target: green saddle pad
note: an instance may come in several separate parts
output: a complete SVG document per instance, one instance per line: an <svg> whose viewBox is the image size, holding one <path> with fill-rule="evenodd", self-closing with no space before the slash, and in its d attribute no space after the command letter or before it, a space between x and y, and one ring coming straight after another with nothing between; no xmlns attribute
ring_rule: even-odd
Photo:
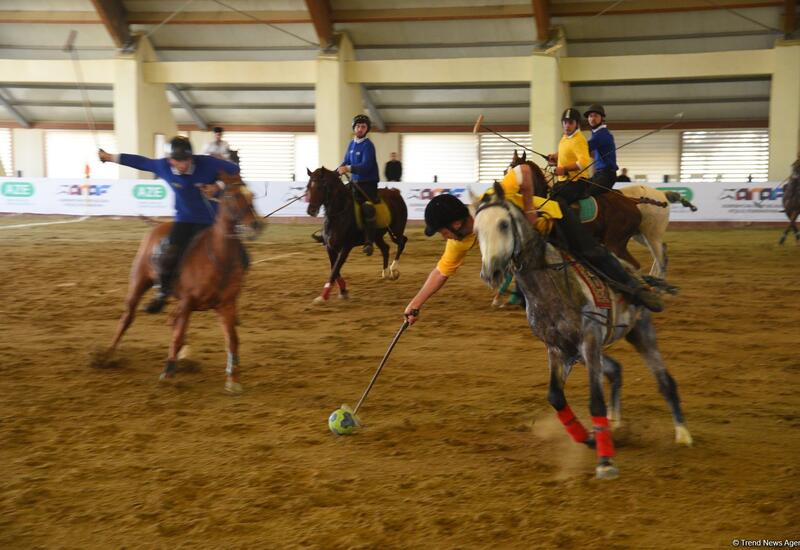
<svg viewBox="0 0 800 550"><path fill-rule="evenodd" d="M586 223L594 221L597 216L598 208L596 199L593 197L589 197L578 201L570 206L578 210L579 218L581 223Z"/></svg>

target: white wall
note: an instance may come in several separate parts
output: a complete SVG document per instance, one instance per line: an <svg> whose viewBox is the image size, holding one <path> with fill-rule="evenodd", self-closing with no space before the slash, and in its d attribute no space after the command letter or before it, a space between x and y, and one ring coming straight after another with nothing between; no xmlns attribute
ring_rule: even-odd
<svg viewBox="0 0 800 550"><path fill-rule="evenodd" d="M44 131L40 129L20 129L16 128L12 130L12 138L14 162L14 168L22 173L23 177L43 177L45 174L45 158Z"/></svg>

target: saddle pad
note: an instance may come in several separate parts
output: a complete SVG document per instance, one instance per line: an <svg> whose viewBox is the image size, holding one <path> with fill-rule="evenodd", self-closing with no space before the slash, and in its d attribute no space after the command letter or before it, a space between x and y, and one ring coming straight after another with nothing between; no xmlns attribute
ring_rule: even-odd
<svg viewBox="0 0 800 550"><path fill-rule="evenodd" d="M387 228L391 222L391 215L388 206L385 202L382 201L377 204L373 203L376 211L376 222L375 227L382 229ZM363 229L363 224L361 212L361 204L356 202L354 210L357 226L361 229Z"/></svg>
<svg viewBox="0 0 800 550"><path fill-rule="evenodd" d="M571 204L572 208L577 209L579 214L580 223L588 223L593 221L596 219L598 210L597 202L594 197L589 197L584 199L580 199L577 203Z"/></svg>
<svg viewBox="0 0 800 550"><path fill-rule="evenodd" d="M596 275L580 263L575 261L567 252L559 251L565 262L570 262L578 275L589 289L596 307L606 309L612 309L612 300L608 286Z"/></svg>

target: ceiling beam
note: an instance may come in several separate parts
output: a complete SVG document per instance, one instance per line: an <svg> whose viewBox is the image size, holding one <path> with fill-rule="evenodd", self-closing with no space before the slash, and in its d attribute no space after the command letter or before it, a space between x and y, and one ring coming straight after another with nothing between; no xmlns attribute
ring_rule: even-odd
<svg viewBox="0 0 800 550"><path fill-rule="evenodd" d="M107 31L118 49L122 49L130 46L133 40L130 32L125 8L121 0L92 0L95 10L102 21Z"/></svg>
<svg viewBox="0 0 800 550"><path fill-rule="evenodd" d="M550 20L549 11L549 4L548 0L532 0L533 11L536 23L537 35L537 40L542 44L548 41L549 37Z"/></svg>
<svg viewBox="0 0 800 550"><path fill-rule="evenodd" d="M306 5L320 43L320 47L324 50L333 44L333 25L332 12L329 0L305 0Z"/></svg>
<svg viewBox="0 0 800 550"><path fill-rule="evenodd" d="M168 83L166 87L176 98L182 107L190 116L195 123L201 130L206 131L209 129L209 125L192 104L175 84Z"/></svg>
<svg viewBox="0 0 800 550"><path fill-rule="evenodd" d="M0 94L0 103L18 123L18 124L24 128L31 128L31 123L7 100L3 96L1 92ZM0 89L0 92L4 90Z"/></svg>
<svg viewBox="0 0 800 550"><path fill-rule="evenodd" d="M363 102L367 109L371 120L376 129L382 132L386 132L386 124L377 107L371 97L368 89L363 83L360 86Z"/></svg>
<svg viewBox="0 0 800 550"><path fill-rule="evenodd" d="M783 24L783 30L786 36L793 34L796 29L797 23L796 13L797 7L797 0L785 0Z"/></svg>

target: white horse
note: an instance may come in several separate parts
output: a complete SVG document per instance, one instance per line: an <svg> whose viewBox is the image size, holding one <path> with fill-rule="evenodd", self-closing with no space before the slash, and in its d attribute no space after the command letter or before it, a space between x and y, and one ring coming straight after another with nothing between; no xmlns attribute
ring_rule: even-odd
<svg viewBox="0 0 800 550"><path fill-rule="evenodd" d="M598 478L610 479L618 476L618 468L613 464L614 448L602 386L603 371L619 369L619 364L603 353L603 348L624 337L636 348L655 377L660 390L670 407L674 422L676 443L692 445L692 438L684 423L675 381L667 371L658 348L650 311L632 304L610 286L546 242L545 238L534 230L518 208L505 200L502 187L495 183L495 191L477 209L474 225L479 240L482 259L481 278L495 288L501 284L507 271L512 270L525 297L528 321L533 333L546 344L550 371L548 399L573 440L597 449L598 459L596 474ZM567 403L564 392L565 381L573 365L580 360L587 366L590 384L590 409L594 430L592 437L576 418ZM619 398L612 395L612 418L619 419Z"/></svg>
<svg viewBox="0 0 800 550"><path fill-rule="evenodd" d="M649 274L658 277L665 277L668 263L667 248L664 238L669 222L670 211L669 204L678 202L694 211L698 209L688 201L682 198L678 192L664 192L654 188L643 185L634 185L616 189L622 194L632 199L651 199L647 202L639 202L638 208L642 215L642 221L639 227L639 232L632 237L647 248L654 259ZM660 204L652 204L651 200Z"/></svg>

